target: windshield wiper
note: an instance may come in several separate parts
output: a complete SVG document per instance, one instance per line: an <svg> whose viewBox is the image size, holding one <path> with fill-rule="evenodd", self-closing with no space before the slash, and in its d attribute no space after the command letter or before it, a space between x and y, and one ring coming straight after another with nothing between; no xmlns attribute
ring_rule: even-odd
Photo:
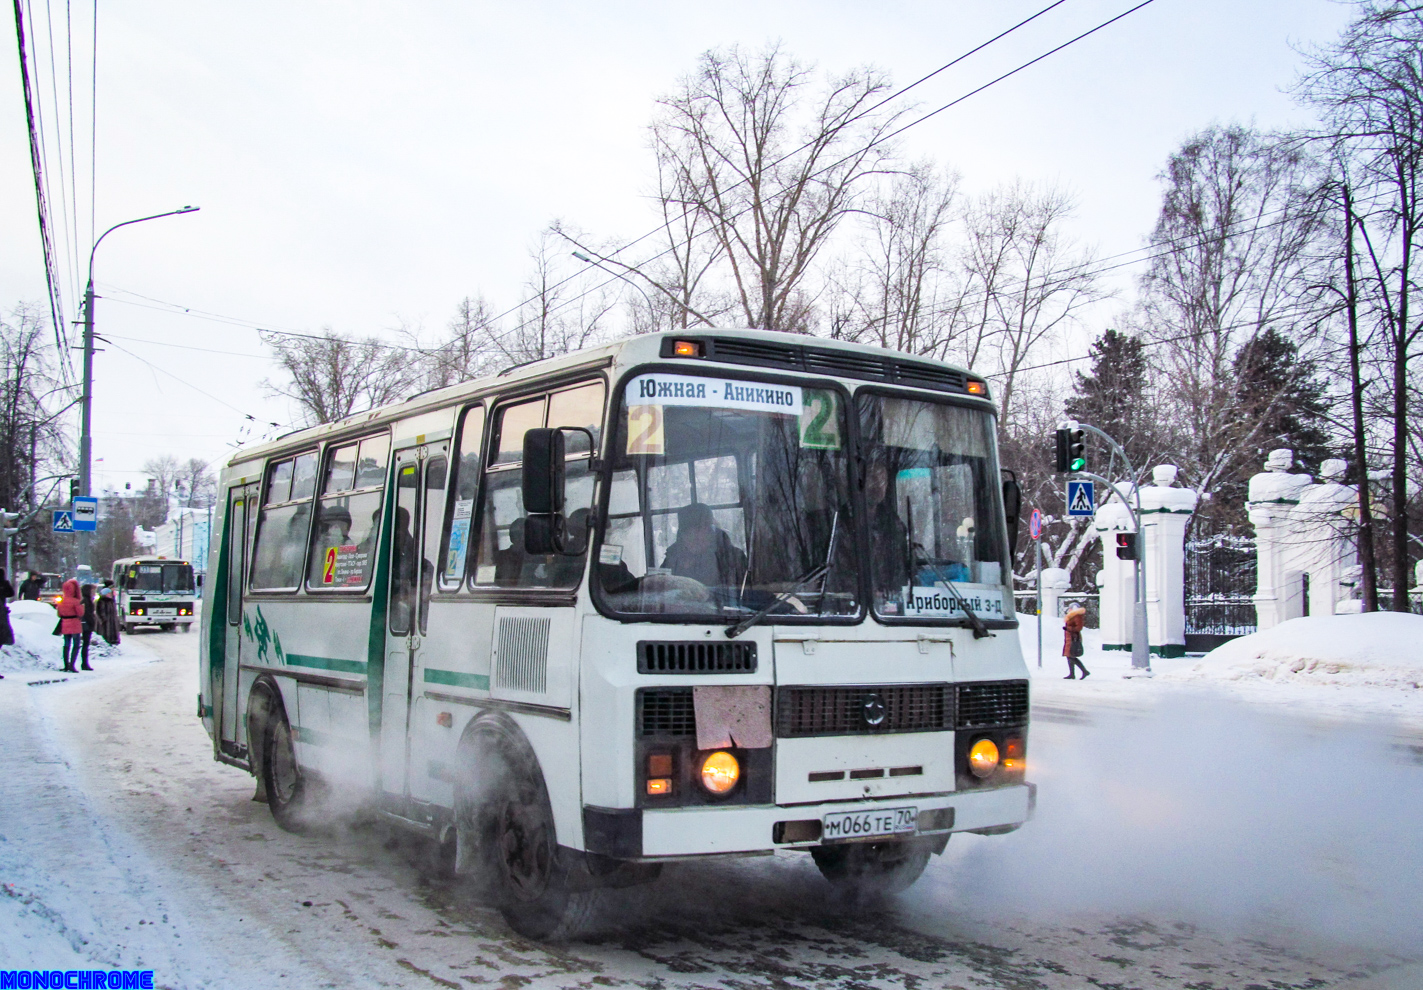
<svg viewBox="0 0 1423 990"><path fill-rule="evenodd" d="M806 585L818 578L823 578L821 593L820 611L823 615L825 587L832 564L838 533L838 522L839 510L837 509L832 520L832 531L825 561L794 581L791 587L779 595L763 608L726 629L725 633L728 638L735 638L760 621L798 592Z"/></svg>
<svg viewBox="0 0 1423 990"><path fill-rule="evenodd" d="M936 562L925 553L922 559L923 565L932 568L937 578L949 591L952 598L967 618L975 639L993 636L983 621L970 606L955 586L943 573ZM906 525L911 564L916 567L920 562L919 555L914 552L926 549L915 540L910 500L906 496ZM914 574L911 566L910 583L910 594L912 597Z"/></svg>

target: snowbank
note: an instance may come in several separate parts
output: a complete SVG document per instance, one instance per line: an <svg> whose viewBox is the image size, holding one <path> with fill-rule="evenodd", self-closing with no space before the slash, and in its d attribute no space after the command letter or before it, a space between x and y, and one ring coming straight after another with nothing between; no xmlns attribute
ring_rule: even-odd
<svg viewBox="0 0 1423 990"><path fill-rule="evenodd" d="M1246 682L1270 682L1338 688L1383 688L1414 692L1423 688L1423 616L1391 612L1310 617L1290 620L1268 630L1235 639L1210 652L1193 665L1164 675L1170 679Z"/></svg>
<svg viewBox="0 0 1423 990"><path fill-rule="evenodd" d="M17 601L10 604L10 619L16 642L13 646L0 647L0 674L30 672L62 669L62 637L53 635L58 616L54 607L44 602ZM90 664L125 655L124 644L113 648L96 635L90 641Z"/></svg>

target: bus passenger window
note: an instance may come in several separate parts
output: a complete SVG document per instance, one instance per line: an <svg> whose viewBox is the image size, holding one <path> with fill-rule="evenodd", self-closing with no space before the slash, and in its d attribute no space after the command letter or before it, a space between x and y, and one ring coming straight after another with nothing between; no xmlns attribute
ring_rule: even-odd
<svg viewBox="0 0 1423 990"><path fill-rule="evenodd" d="M259 515L250 579L252 590L296 590L300 584L311 511L311 483L315 476L316 453L311 452L269 466L265 497Z"/></svg>
<svg viewBox="0 0 1423 990"><path fill-rule="evenodd" d="M457 452L452 466L455 474L448 535L444 538L442 558L439 568L439 582L441 590L458 590L463 583L466 570L475 503L480 475L480 457L483 429L483 407L476 406L465 410L460 428ZM433 523L427 522L427 527L438 526L442 520L437 519Z"/></svg>
<svg viewBox="0 0 1423 990"><path fill-rule="evenodd" d="M429 461L425 468L424 503L422 510L423 529L422 538L419 627L422 635L427 632L429 605L435 574L435 561L440 543L440 528L444 513L447 464L445 458L439 457Z"/></svg>
<svg viewBox="0 0 1423 990"><path fill-rule="evenodd" d="M307 578L308 590L364 591L368 587L373 571L383 502L384 480L383 468L389 449L389 438L383 435L328 449L326 470L317 512Z"/></svg>

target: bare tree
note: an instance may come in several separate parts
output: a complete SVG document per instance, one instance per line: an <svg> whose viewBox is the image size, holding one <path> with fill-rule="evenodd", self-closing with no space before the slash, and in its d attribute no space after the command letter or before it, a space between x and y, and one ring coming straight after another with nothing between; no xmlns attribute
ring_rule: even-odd
<svg viewBox="0 0 1423 990"><path fill-rule="evenodd" d="M39 471L42 464L61 465L68 456L60 418L69 407L74 395L61 388L52 373L54 353L46 318L36 306L21 304L0 320L0 507L14 510L43 498L44 493L31 490L36 478L53 471Z"/></svg>
<svg viewBox="0 0 1423 990"><path fill-rule="evenodd" d="M607 318L618 302L618 294L610 292L575 293L570 287L560 260L566 254L561 238L551 230L544 230L529 251L532 268L523 288L526 301L518 313L518 322L509 330L497 331L491 327L481 335L481 346L499 369L567 353L599 343L612 335Z"/></svg>
<svg viewBox="0 0 1423 990"><path fill-rule="evenodd" d="M213 505L216 499L216 480L209 468L208 462L195 458L190 458L178 466L174 479L174 490L185 508L207 508Z"/></svg>
<svg viewBox="0 0 1423 990"><path fill-rule="evenodd" d="M422 361L411 360L409 348L390 344L373 337L357 340L341 336L327 327L319 336L271 335L266 340L286 378L282 383L264 379L263 385L270 395L285 397L296 403L301 415L311 425L336 421L395 400L408 393L420 379Z"/></svg>
<svg viewBox="0 0 1423 990"><path fill-rule="evenodd" d="M718 244L744 323L756 328L806 332L811 322L811 297L806 284L815 262L843 219L856 208L870 179L885 168L890 153L882 142L898 115L875 107L889 83L877 70L860 69L829 79L822 90L812 93L812 70L773 45L754 56L735 47L703 53L697 70L683 80L679 90L659 101L661 110L652 126L660 177L659 196L675 217L688 210ZM703 266L689 257L679 264L690 274Z"/></svg>
<svg viewBox="0 0 1423 990"><path fill-rule="evenodd" d="M1323 113L1326 134L1338 151L1361 203L1354 215L1364 252L1359 285L1371 318L1379 324L1380 349L1373 362L1388 386L1370 399L1376 413L1390 425L1393 609L1407 611L1410 552L1410 482L1423 478L1423 442L1409 403L1418 386L1409 379L1408 366L1420 341L1423 326L1410 312L1417 275L1419 239L1423 226L1423 5L1382 0L1355 0L1357 17L1335 44L1314 51L1299 91L1302 98Z"/></svg>
<svg viewBox="0 0 1423 990"><path fill-rule="evenodd" d="M1003 429L1010 429L1018 412L1014 402L1020 374L1031 355L1075 325L1083 309L1104 297L1090 254L1073 243L1062 229L1074 208L1070 197L1055 188L1040 191L1017 182L971 201L963 212L964 242L958 261L961 276L954 311L960 325L954 345L970 368L995 368Z"/></svg>
<svg viewBox="0 0 1423 990"><path fill-rule="evenodd" d="M481 296L465 296L457 306L455 316L448 322L446 336L433 346L424 349L423 361L426 369L423 384L424 389L440 388L455 383L480 378L498 370L489 345L490 338L498 335L490 304Z"/></svg>
<svg viewBox="0 0 1423 990"><path fill-rule="evenodd" d="M954 225L959 181L957 174L923 161L895 176L887 189L867 196L864 211L868 226L855 254L830 277L836 289L831 310L829 336L868 344L943 359L955 340L956 325L946 243Z"/></svg>
<svg viewBox="0 0 1423 990"><path fill-rule="evenodd" d="M1328 278L1327 223L1322 172L1294 138L1233 126L1210 128L1186 141L1170 159L1162 177L1165 187L1161 212L1149 242L1154 251L1151 267L1142 280L1136 318L1164 386L1160 391L1164 413L1174 418L1187 447L1179 452L1180 465L1196 489L1209 496L1223 483L1240 481L1257 467L1256 449L1283 404L1302 383L1298 376L1285 375L1270 394L1253 394L1243 407L1237 389L1243 350L1273 330L1294 342L1306 360L1298 365L1303 374L1319 337L1319 320L1310 286Z"/></svg>

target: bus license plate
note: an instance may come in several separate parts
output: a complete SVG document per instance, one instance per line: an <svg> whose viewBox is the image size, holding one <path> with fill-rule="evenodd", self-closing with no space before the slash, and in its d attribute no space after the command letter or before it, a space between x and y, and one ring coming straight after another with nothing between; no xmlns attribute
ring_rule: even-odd
<svg viewBox="0 0 1423 990"><path fill-rule="evenodd" d="M822 840L847 839L905 833L912 833L916 830L917 810L913 806L826 815L822 822Z"/></svg>
<svg viewBox="0 0 1423 990"><path fill-rule="evenodd" d="M152 608L148 610L148 615L155 617L171 617L176 615L176 608Z"/></svg>

